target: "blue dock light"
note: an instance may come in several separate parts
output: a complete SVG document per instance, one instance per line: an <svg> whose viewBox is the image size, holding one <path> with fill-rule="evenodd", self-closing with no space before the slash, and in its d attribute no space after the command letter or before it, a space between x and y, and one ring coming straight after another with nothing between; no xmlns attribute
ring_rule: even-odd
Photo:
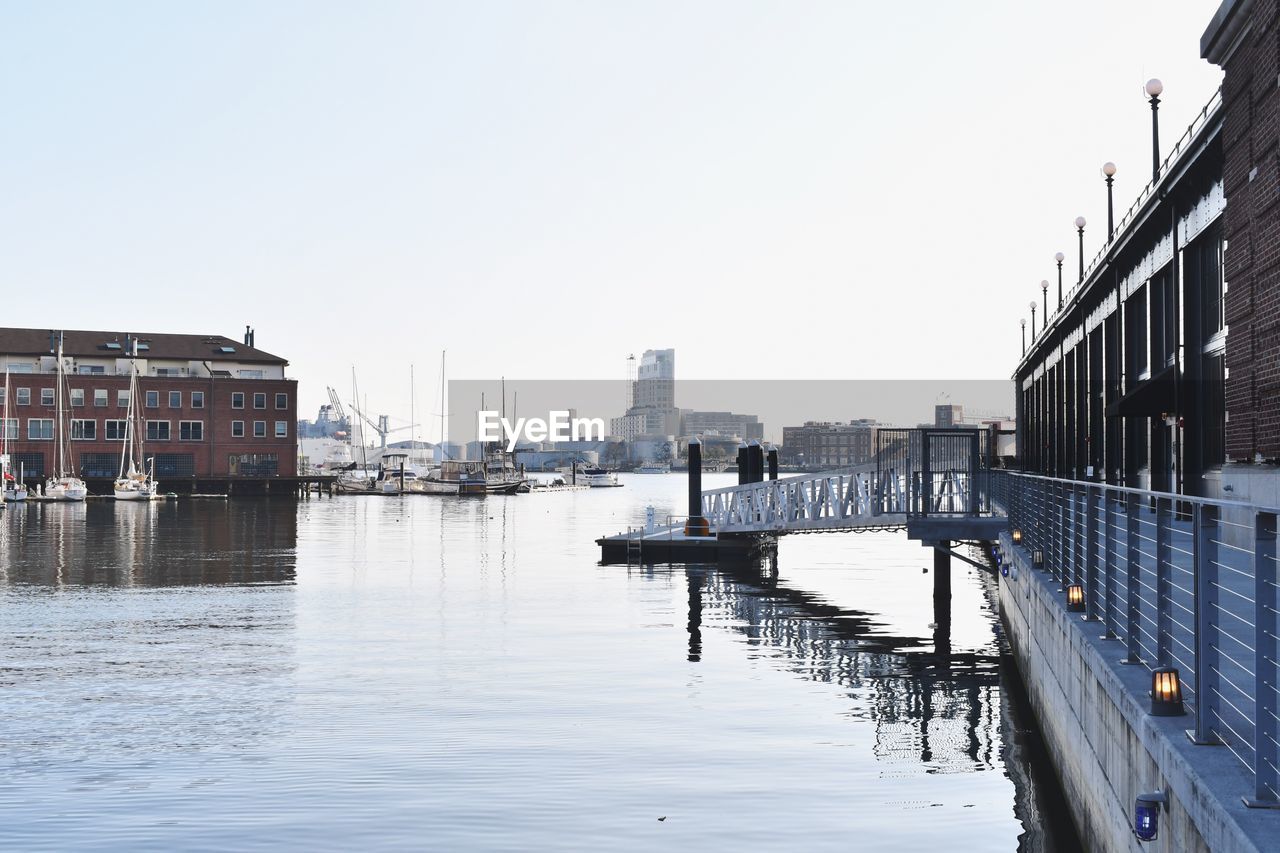
<svg viewBox="0 0 1280 853"><path fill-rule="evenodd" d="M1173 667L1158 667L1152 671L1151 707L1149 712L1154 716L1180 716L1185 714L1180 683L1179 671Z"/></svg>
<svg viewBox="0 0 1280 853"><path fill-rule="evenodd" d="M1142 841L1154 841L1158 836L1159 814L1162 806L1167 804L1167 797L1164 792L1140 794L1135 801L1135 820L1134 829L1136 837Z"/></svg>

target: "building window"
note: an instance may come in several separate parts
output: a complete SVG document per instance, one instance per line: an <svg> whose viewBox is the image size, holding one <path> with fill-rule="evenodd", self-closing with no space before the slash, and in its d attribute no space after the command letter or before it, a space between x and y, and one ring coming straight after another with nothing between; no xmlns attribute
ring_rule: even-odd
<svg viewBox="0 0 1280 853"><path fill-rule="evenodd" d="M155 390L148 390L144 392L145 394L145 408L159 408L159 392Z"/></svg>
<svg viewBox="0 0 1280 853"><path fill-rule="evenodd" d="M253 421L253 437L258 438L266 438L266 421Z"/></svg>
<svg viewBox="0 0 1280 853"><path fill-rule="evenodd" d="M204 391L191 391L191 408L196 409L204 409Z"/></svg>
<svg viewBox="0 0 1280 853"><path fill-rule="evenodd" d="M30 405L31 397L31 389L20 387L16 389L16 404L25 406Z"/></svg>
<svg viewBox="0 0 1280 853"><path fill-rule="evenodd" d="M245 399L244 392L232 392L232 409L244 409L245 405Z"/></svg>
<svg viewBox="0 0 1280 853"><path fill-rule="evenodd" d="M245 434L245 422L242 420L233 420L231 423L231 434L233 438L243 438Z"/></svg>
<svg viewBox="0 0 1280 853"><path fill-rule="evenodd" d="M28 419L28 440L52 440L53 436L53 419Z"/></svg>
<svg viewBox="0 0 1280 853"><path fill-rule="evenodd" d="M180 391L168 391L168 407L172 409L178 409L182 408L182 395Z"/></svg>
<svg viewBox="0 0 1280 853"><path fill-rule="evenodd" d="M52 406L55 404L54 397L54 389L50 388L41 388L41 405L46 406Z"/></svg>
<svg viewBox="0 0 1280 853"><path fill-rule="evenodd" d="M85 402L85 393L83 389L70 389L70 402L72 407L83 407Z"/></svg>
<svg viewBox="0 0 1280 853"><path fill-rule="evenodd" d="M94 389L94 406L100 408L107 407L109 398L108 390L104 389Z"/></svg>
<svg viewBox="0 0 1280 853"><path fill-rule="evenodd" d="M288 421L275 421L274 425L276 438L288 438Z"/></svg>
<svg viewBox="0 0 1280 853"><path fill-rule="evenodd" d="M170 421L146 420L146 440L151 441L167 441L171 440L170 426Z"/></svg>
<svg viewBox="0 0 1280 853"><path fill-rule="evenodd" d="M237 372L240 379L261 379L265 378L264 371L259 369L242 369Z"/></svg>
<svg viewBox="0 0 1280 853"><path fill-rule="evenodd" d="M105 366L101 365L79 365L76 372L81 375L105 375Z"/></svg>
<svg viewBox="0 0 1280 853"><path fill-rule="evenodd" d="M180 441L203 441L203 421L180 421Z"/></svg>
<svg viewBox="0 0 1280 853"><path fill-rule="evenodd" d="M195 475L194 455L190 453L175 453L173 454L157 454L153 457L154 461L154 473L157 478L174 477L191 477Z"/></svg>
<svg viewBox="0 0 1280 853"><path fill-rule="evenodd" d="M106 441L123 441L126 437L126 420L109 419L104 421L104 429Z"/></svg>
<svg viewBox="0 0 1280 853"><path fill-rule="evenodd" d="M228 458L228 465L229 473L233 476L252 476L261 477L276 476L278 472L278 458L276 453L264 453L260 454L231 454Z"/></svg>
<svg viewBox="0 0 1280 853"><path fill-rule="evenodd" d="M130 392L127 390L117 390L117 406L121 408L127 408L129 404Z"/></svg>
<svg viewBox="0 0 1280 853"><path fill-rule="evenodd" d="M261 392L253 394L253 409L266 409L266 394Z"/></svg>
<svg viewBox="0 0 1280 853"><path fill-rule="evenodd" d="M16 418L9 418L0 422L0 427L4 427L2 436L11 440L15 440L19 438L19 420Z"/></svg>
<svg viewBox="0 0 1280 853"><path fill-rule="evenodd" d="M90 477L115 478L119 471L120 455L113 453L86 453L79 454L80 464L80 470L83 476Z"/></svg>
<svg viewBox="0 0 1280 853"><path fill-rule="evenodd" d="M12 453L11 470L26 478L39 477L45 476L45 456L43 452Z"/></svg>
<svg viewBox="0 0 1280 853"><path fill-rule="evenodd" d="M287 393L275 393L275 409L280 410L287 410L288 406L288 397Z"/></svg>
<svg viewBox="0 0 1280 853"><path fill-rule="evenodd" d="M73 419L71 422L71 438L74 440L96 440L96 420L90 419Z"/></svg>

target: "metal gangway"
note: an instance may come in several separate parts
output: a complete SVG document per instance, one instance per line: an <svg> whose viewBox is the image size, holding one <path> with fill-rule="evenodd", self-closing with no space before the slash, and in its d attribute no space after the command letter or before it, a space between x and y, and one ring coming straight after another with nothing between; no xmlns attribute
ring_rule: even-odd
<svg viewBox="0 0 1280 853"><path fill-rule="evenodd" d="M908 529L912 523L929 519L934 525L991 515L987 491L978 485L985 470L987 434L977 429L952 429L889 429L878 432L874 460L864 465L702 491L702 513L717 534L776 534L863 529Z"/></svg>

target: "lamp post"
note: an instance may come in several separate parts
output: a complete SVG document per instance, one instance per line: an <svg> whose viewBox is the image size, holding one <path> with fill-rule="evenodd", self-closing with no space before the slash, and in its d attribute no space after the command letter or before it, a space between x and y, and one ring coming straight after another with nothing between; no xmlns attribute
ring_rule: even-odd
<svg viewBox="0 0 1280 853"><path fill-rule="evenodd" d="M1114 232L1113 209L1113 181L1116 170L1116 165L1112 162L1108 161L1103 165L1102 170L1107 187L1108 236L1108 241L1113 240Z"/></svg>
<svg viewBox="0 0 1280 853"><path fill-rule="evenodd" d="M1048 280L1042 280L1041 285L1042 290L1043 312L1043 319L1044 327L1047 331L1048 308L1047 310L1047 296Z"/></svg>
<svg viewBox="0 0 1280 853"><path fill-rule="evenodd" d="M1079 216L1075 219L1074 223L1078 231L1079 245L1079 282L1082 283L1084 275L1084 263L1083 242L1084 228L1086 224L1086 220L1083 216Z"/></svg>
<svg viewBox="0 0 1280 853"><path fill-rule="evenodd" d="M1026 319L1020 320L1022 339L1022 354L1025 358L1026 352Z"/></svg>
<svg viewBox="0 0 1280 853"><path fill-rule="evenodd" d="M1158 181L1160 168L1158 133L1158 114L1159 96L1163 90L1162 82L1156 78L1152 78L1145 84L1145 93L1150 97L1149 101L1152 111L1153 147L1153 176L1152 181L1153 185Z"/></svg>
<svg viewBox="0 0 1280 853"><path fill-rule="evenodd" d="M1036 313L1037 305L1033 300L1030 304L1032 322L1031 341L1034 343L1036 335Z"/></svg>
<svg viewBox="0 0 1280 853"><path fill-rule="evenodd" d="M1057 252L1054 257L1057 265L1058 281L1059 302L1061 306L1062 300L1063 287L1062 278L1062 273L1063 263L1065 259L1065 255L1061 252Z"/></svg>

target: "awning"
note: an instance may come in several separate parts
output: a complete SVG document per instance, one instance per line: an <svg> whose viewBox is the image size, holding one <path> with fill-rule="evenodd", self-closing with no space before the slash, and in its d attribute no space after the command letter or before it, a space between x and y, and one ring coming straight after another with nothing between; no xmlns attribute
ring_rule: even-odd
<svg viewBox="0 0 1280 853"><path fill-rule="evenodd" d="M1185 400L1180 400L1177 391L1177 366L1168 366L1149 379L1140 383L1117 401L1107 406L1105 411L1106 417L1123 417L1128 416L1151 417L1177 413L1180 401L1185 405Z"/></svg>

